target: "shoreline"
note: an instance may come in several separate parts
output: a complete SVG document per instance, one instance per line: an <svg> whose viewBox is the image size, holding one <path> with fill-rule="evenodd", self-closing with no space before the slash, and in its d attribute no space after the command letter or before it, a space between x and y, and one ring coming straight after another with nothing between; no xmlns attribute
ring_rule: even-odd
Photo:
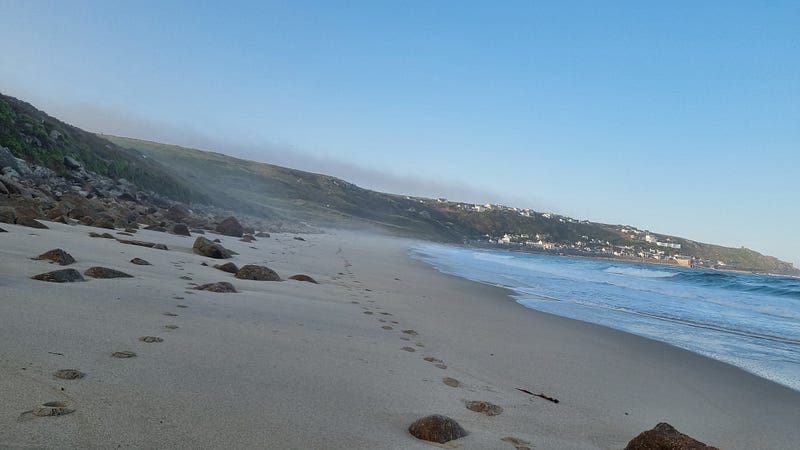
<svg viewBox="0 0 800 450"><path fill-rule="evenodd" d="M725 449L791 448L800 438L794 419L800 415L800 394L729 365L655 341L596 325L539 312L516 303L507 290L444 274L407 253L417 241L336 229L298 241L293 234L278 234L250 243L208 233L239 253L232 262L265 264L285 278L296 273L308 274L321 283L244 281L200 263L220 263L191 253L192 238L140 230L134 239L165 243L169 251L137 247L86 236L97 228L47 223L51 231L9 226L0 236L0 257L0 338L6 343L0 353L0 442L11 447L133 447L431 449L431 445L408 435L407 426L421 416L438 413L452 417L471 433L447 448L513 449L504 436L528 441L537 449L620 449L637 434L665 421L694 438ZM134 278L59 284L30 280L30 275L62 267L28 259L57 246L74 255L79 272L97 264L129 272ZM63 416L20 420L20 413L53 399L66 402L76 412ZM192 284L225 280L237 286L238 294L222 294L191 290ZM465 409L465 400L486 400L505 409L501 415L489 417ZM70 381L53 379L52 371L68 368L83 370L86 378ZM133 350L139 355L126 361L109 357L110 351ZM164 342L148 344L137 341L144 334L162 337ZM521 388L560 400L558 404L522 393ZM127 261L135 256L148 260L153 266L134 266ZM458 388L443 384L444 376L459 380Z"/></svg>

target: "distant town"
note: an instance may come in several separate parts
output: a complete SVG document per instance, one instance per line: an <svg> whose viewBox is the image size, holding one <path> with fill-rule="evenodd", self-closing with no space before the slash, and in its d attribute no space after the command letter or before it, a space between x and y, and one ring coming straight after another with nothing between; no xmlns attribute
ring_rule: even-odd
<svg viewBox="0 0 800 450"><path fill-rule="evenodd" d="M505 248L513 250L569 256L577 256L607 259L616 259L646 263L672 265L687 267L730 269L725 261L707 259L682 251L684 245L675 238L658 234L624 225L606 225L602 231L614 233L614 239L603 238L589 234L582 234L566 240L563 236L557 237L545 232L531 233L517 233L507 230L501 230L478 237L465 239L465 244L487 247ZM555 229L562 229L570 224L591 225L590 229L599 225L586 220L579 220L549 212L537 212L531 209L511 207L498 204L477 204L458 202L451 202L444 198L434 200L439 206L471 213L501 212L514 214L531 219L539 223L551 221ZM415 199L424 204L430 204L430 199ZM423 215L427 215L425 211L418 211Z"/></svg>

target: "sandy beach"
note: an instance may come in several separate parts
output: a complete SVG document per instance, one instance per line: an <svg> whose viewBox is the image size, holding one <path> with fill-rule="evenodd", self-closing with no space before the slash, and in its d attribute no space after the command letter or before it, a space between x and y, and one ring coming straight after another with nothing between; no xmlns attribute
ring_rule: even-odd
<svg viewBox="0 0 800 450"><path fill-rule="evenodd" d="M601 327L532 311L514 303L507 291L444 275L406 255L413 241L361 232L330 230L323 234L277 234L249 243L207 232L205 236L239 253L230 260L238 265L261 264L275 270L285 282L241 280L211 266L223 262L192 253L194 238L140 229L132 238L110 230L46 222L48 230L2 224L0 247L0 448L136 448L413 449L446 448L514 450L515 446L502 438L512 437L535 449L622 449L631 438L663 421L699 440L722 449L792 449L800 442L800 393L724 364L660 343ZM30 279L34 275L65 267L30 258L57 247L68 251L77 261L69 267L82 273L92 265L124 271L133 278L95 279L73 283L51 283ZM417 440L406 429L415 419L430 414L444 414L457 420L471 434L440 446ZM75 412L62 416L38 417L28 413L42 403L60 401ZM166 244L168 250L141 247L89 236L90 232L109 232L116 237ZM502 415L489 416L466 409L465 401L484 400L503 407ZM232 282L238 293L216 293L191 289L196 285L220 281ZM86 374L82 379L62 380L52 374L59 369L77 369ZM308 274L320 284L286 279L295 274ZM113 358L112 352L135 351L134 358ZM140 342L143 336L161 337L162 342ZM558 404L518 389L558 399ZM152 265L131 264L136 256Z"/></svg>

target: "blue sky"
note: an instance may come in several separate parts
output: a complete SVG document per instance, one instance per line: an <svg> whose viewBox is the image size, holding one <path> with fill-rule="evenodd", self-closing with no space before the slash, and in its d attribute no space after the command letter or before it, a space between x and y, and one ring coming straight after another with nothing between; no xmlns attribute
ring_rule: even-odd
<svg viewBox="0 0 800 450"><path fill-rule="evenodd" d="M750 247L800 264L799 209L800 123L800 2L454 2L439 1L253 2L49 2L0 0L0 91L24 99L58 117L85 129L198 147L337 176L379 190L479 202L498 202L608 223L621 223L707 242Z"/></svg>

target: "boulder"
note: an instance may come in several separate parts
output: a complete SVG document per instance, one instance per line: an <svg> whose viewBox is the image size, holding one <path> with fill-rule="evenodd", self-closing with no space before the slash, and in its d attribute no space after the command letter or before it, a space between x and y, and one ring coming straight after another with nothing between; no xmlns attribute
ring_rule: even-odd
<svg viewBox="0 0 800 450"><path fill-rule="evenodd" d="M719 450L718 448L707 445L688 436L680 432L667 423L659 423L653 429L643 432L630 441L624 450Z"/></svg>
<svg viewBox="0 0 800 450"><path fill-rule="evenodd" d="M186 224L178 223L173 226L172 231L173 234L185 236L191 236L189 229Z"/></svg>
<svg viewBox="0 0 800 450"><path fill-rule="evenodd" d="M256 240L254 236L251 234L244 234L240 240L243 242L247 242L248 243L252 242Z"/></svg>
<svg viewBox="0 0 800 450"><path fill-rule="evenodd" d="M236 272L235 277L239 279L262 281L280 281L280 278L277 273L265 266L251 265L245 265Z"/></svg>
<svg viewBox="0 0 800 450"><path fill-rule="evenodd" d="M220 244L211 241L204 237L198 236L193 245L193 251L197 254L208 257L218 259L223 259L230 258L233 254L233 252L227 249Z"/></svg>
<svg viewBox="0 0 800 450"><path fill-rule="evenodd" d="M32 276L31 278L37 280L51 282L59 282L57 283L71 282L86 281L76 269L62 269Z"/></svg>
<svg viewBox="0 0 800 450"><path fill-rule="evenodd" d="M130 262L137 265L150 265L152 264L143 259L137 257L132 259L131 258Z"/></svg>
<svg viewBox="0 0 800 450"><path fill-rule="evenodd" d="M234 237L242 237L243 233L243 227L235 217L232 216L225 219L220 223L216 226L216 231L224 235Z"/></svg>
<svg viewBox="0 0 800 450"><path fill-rule="evenodd" d="M68 156L65 156L63 161L65 166L69 169L72 170L79 170L82 168L82 164L80 162L73 158Z"/></svg>
<svg viewBox="0 0 800 450"><path fill-rule="evenodd" d="M48 260L63 266L64 265L68 265L74 263L75 259L68 253L62 249L52 249L35 257L30 259L37 260Z"/></svg>
<svg viewBox="0 0 800 450"><path fill-rule="evenodd" d="M8 167L12 168L16 171L18 167L16 159L11 152L6 148L0 145L0 169Z"/></svg>
<svg viewBox="0 0 800 450"><path fill-rule="evenodd" d="M440 415L431 415L419 419L410 425L409 430L410 434L419 439L442 444L468 435L468 432L461 427L456 421L446 416Z"/></svg>
<svg viewBox="0 0 800 450"><path fill-rule="evenodd" d="M14 207L8 206L0 206L0 222L12 224L16 223L17 213Z"/></svg>
<svg viewBox="0 0 800 450"><path fill-rule="evenodd" d="M40 229L48 229L50 228L35 219L28 217L18 217L16 221L17 225Z"/></svg>
<svg viewBox="0 0 800 450"><path fill-rule="evenodd" d="M265 232L259 232L255 234L255 237L262 238L269 238L270 236L270 234Z"/></svg>
<svg viewBox="0 0 800 450"><path fill-rule="evenodd" d="M193 289L198 290L202 290L220 293L235 293L237 292L232 284L227 282L217 282L215 283L209 283L194 287Z"/></svg>
<svg viewBox="0 0 800 450"><path fill-rule="evenodd" d="M235 264L231 262L226 262L228 263L214 265L213 267L219 270L230 273L236 274L239 270L239 269Z"/></svg>
<svg viewBox="0 0 800 450"><path fill-rule="evenodd" d="M175 222L179 222L188 217L190 214L188 210L185 206L176 204L168 208L165 215L167 219Z"/></svg>
<svg viewBox="0 0 800 450"><path fill-rule="evenodd" d="M318 282L311 277L307 275L301 274L297 274L289 277L289 279L299 281L308 282L316 284L318 284Z"/></svg>
<svg viewBox="0 0 800 450"><path fill-rule="evenodd" d="M133 276L123 272L113 269L97 266L95 266L88 269L83 273L86 275L95 278L100 278L104 279L113 278L132 278Z"/></svg>

